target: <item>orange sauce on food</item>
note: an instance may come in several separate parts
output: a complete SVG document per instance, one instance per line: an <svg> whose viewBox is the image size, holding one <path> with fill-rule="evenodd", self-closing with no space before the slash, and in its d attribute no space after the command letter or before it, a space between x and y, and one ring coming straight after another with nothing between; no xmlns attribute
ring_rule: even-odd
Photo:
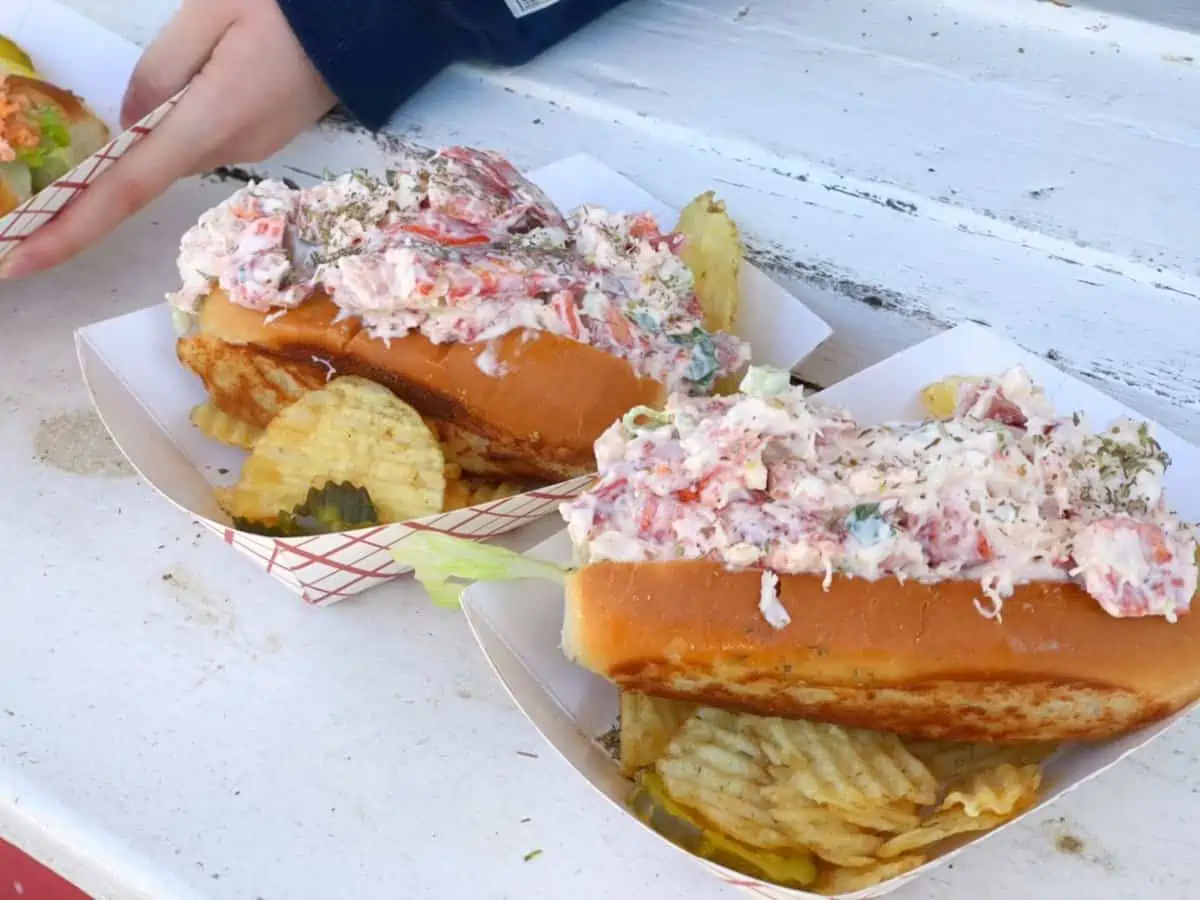
<svg viewBox="0 0 1200 900"><path fill-rule="evenodd" d="M4 82L0 79L0 162L11 162L15 158L17 150L37 147L41 139L41 134L35 123L31 121L28 114L31 105L28 97L11 95L7 90Z"/></svg>

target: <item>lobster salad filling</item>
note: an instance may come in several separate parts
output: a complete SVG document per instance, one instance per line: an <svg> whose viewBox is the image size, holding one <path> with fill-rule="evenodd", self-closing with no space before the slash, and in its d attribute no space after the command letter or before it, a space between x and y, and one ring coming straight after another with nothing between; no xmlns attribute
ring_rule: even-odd
<svg viewBox="0 0 1200 900"><path fill-rule="evenodd" d="M596 442L599 477L589 490L560 508L573 541L588 561L713 560L732 568L764 570L762 612L777 629L787 624L787 614L773 598L778 574L820 574L827 590L835 576L930 581L969 579L980 583L979 612L999 619L1004 601L1019 584L1042 580L1076 583L1114 617L1161 616L1171 621L1187 611L1197 587L1197 534L1167 507L1162 482L1170 462L1146 424L1122 419L1097 432L1082 414L1059 416L1025 370L1017 367L997 377L954 380L951 412L943 419L860 426L849 413L808 400L783 372L751 368L737 396L702 398L674 395L663 411L634 410Z"/></svg>
<svg viewBox="0 0 1200 900"><path fill-rule="evenodd" d="M684 394L706 393L719 378L744 368L750 347L734 335L707 331L690 270L678 256L684 237L663 232L650 214L625 214L585 205L564 216L538 187L496 153L452 146L436 152L414 154L381 179L356 171L301 189L272 179L248 185L209 212L184 236L178 260L182 287L167 298L179 312L193 316L212 289L219 288L235 303L280 317L319 291L329 296L344 316L358 317L371 335L385 341L416 332L437 343L486 343L513 331L548 332L582 342L629 361L635 371ZM503 374L483 352L479 368L491 375Z"/></svg>

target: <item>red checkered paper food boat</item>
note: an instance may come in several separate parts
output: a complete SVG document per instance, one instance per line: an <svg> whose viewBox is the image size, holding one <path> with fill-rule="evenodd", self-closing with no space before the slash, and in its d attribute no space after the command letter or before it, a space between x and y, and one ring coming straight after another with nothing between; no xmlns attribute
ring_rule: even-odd
<svg viewBox="0 0 1200 900"><path fill-rule="evenodd" d="M394 560L388 551L416 533L430 531L476 541L496 537L556 513L558 503L580 494L592 478L584 477L472 507L443 513L410 522L378 526L355 531L296 538L274 538L248 533L205 519L202 523L267 572L297 591L306 602L319 605L332 603L392 580L411 571Z"/></svg>

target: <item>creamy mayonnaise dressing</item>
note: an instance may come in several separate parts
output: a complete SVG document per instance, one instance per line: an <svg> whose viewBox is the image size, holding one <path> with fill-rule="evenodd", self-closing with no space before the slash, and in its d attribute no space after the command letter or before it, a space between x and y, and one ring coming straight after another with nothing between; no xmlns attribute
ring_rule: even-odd
<svg viewBox="0 0 1200 900"><path fill-rule="evenodd" d="M1020 584L1038 580L1075 581L1113 617L1160 615L1172 621L1188 609L1197 587L1196 533L1165 506L1162 483L1168 460L1145 424L1122 420L1096 433L1081 415L1059 417L1025 371L1016 367L1002 376L961 383L953 418L860 427L847 412L810 402L778 371L751 369L738 396L709 398L673 395L664 411L634 410L596 441L599 478L588 491L561 506L572 539L587 561L715 560L737 569L763 569L760 610L774 628L790 621L778 601L776 572L822 575L827 590L835 575L869 579L978 580L981 614L1000 619L1003 601Z"/></svg>
<svg viewBox="0 0 1200 900"><path fill-rule="evenodd" d="M739 369L749 359L749 345L733 336L706 332L690 271L677 255L683 237L662 234L651 216L620 214L585 205L565 219L544 194L497 154L451 147L434 154L417 156L382 180L354 172L300 191L273 180L249 185L206 214L183 238L178 263L183 287L167 298L176 309L192 314L216 285L235 303L272 314L294 307L319 289L327 293L345 316L358 317L371 335L386 341L416 331L435 343L486 343L514 330L546 331L591 345L629 361L636 371L686 393L707 391L717 377ZM504 370L486 350L475 357L483 372L501 378Z"/></svg>

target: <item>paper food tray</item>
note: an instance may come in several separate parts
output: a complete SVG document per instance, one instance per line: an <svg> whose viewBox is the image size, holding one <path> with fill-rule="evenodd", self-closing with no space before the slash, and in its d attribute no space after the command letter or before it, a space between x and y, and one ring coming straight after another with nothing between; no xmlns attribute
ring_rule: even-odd
<svg viewBox="0 0 1200 900"><path fill-rule="evenodd" d="M563 587L546 582L523 582L475 584L464 593L463 603L472 632L516 704L555 750L599 792L623 810L631 786L595 739L616 724L619 697L613 684L570 663L562 653ZM851 378L818 395L827 402L850 409L865 424L921 417L919 389L949 374L998 374L1018 362L1027 368L1061 412L1086 411L1097 428L1124 414L1142 418L1117 402L983 328L971 325L948 331ZM972 849L992 836L1086 782L1170 728L1189 712L1184 712L1125 736L1102 744L1064 746L1046 763L1042 797L1034 807L994 831L963 840L961 845L909 873L869 889L840 896L845 900L881 897ZM1200 451L1158 426L1157 437L1174 462L1166 478L1168 501L1185 518L1200 521L1200 480L1193 477L1200 463ZM761 900L790 900L820 896L763 882L691 856L723 881ZM531 550L530 555L565 563L571 562L571 544L563 531ZM630 813L629 822L645 829ZM657 840L675 847L645 828Z"/></svg>
<svg viewBox="0 0 1200 900"><path fill-rule="evenodd" d="M109 126L115 138L71 171L0 219L0 260L27 238L51 220L58 212L141 139L153 131L176 103L172 98L127 130L120 132L119 114L123 93L140 54L139 48L54 0L3 0L0 4L0 33L12 38L29 53L42 76L49 82L78 94Z"/></svg>
<svg viewBox="0 0 1200 900"><path fill-rule="evenodd" d="M206 439L188 422L191 409L206 398L202 383L178 363L169 309L162 304L87 327L77 333L77 346L84 377L101 418L128 460L153 487L312 604L337 601L407 573L387 552L417 530L430 530L479 540L504 533L555 513L558 503L580 492L590 479L579 478L509 498L405 523L308 538L270 538L237 531L213 500L212 487L235 479L246 454ZM830 335L827 325L762 273L746 265L743 274L744 303L736 330L751 342L757 361L784 367L794 366ZM674 223L677 214L616 173L588 156L575 156L530 174L563 210L587 201L622 211L651 210L666 227ZM160 285L163 293L176 285Z"/></svg>

